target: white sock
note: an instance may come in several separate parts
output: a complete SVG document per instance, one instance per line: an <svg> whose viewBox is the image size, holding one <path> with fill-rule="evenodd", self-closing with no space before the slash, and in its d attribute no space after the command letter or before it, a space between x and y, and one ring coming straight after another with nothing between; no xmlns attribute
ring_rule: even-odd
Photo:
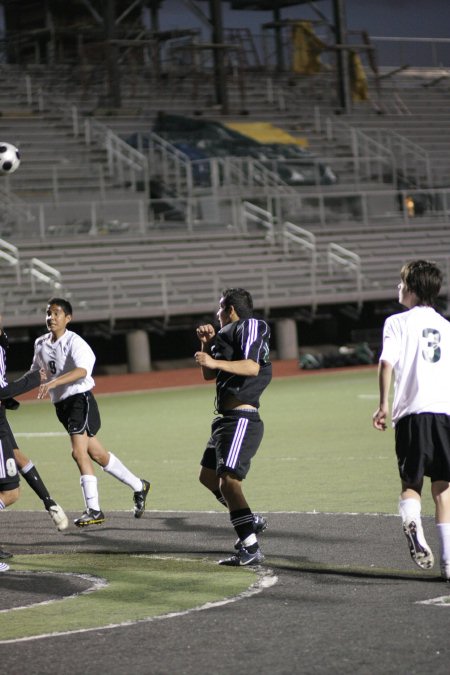
<svg viewBox="0 0 450 675"><path fill-rule="evenodd" d="M441 554L441 558L442 562L446 562L450 561L450 523L437 523L436 526L439 540L440 544Z"/></svg>
<svg viewBox="0 0 450 675"><path fill-rule="evenodd" d="M81 475L80 479L80 483L86 507L95 511L100 511L98 491L97 484L97 480L96 476L90 475Z"/></svg>
<svg viewBox="0 0 450 675"><path fill-rule="evenodd" d="M141 479L134 475L114 454L110 452L109 455L109 463L102 469L105 471L127 485L134 491L142 491L142 483Z"/></svg>
<svg viewBox="0 0 450 675"><path fill-rule="evenodd" d="M411 520L417 521L421 519L421 503L417 500L413 498L409 498L405 499L399 499L399 511L402 521Z"/></svg>
<svg viewBox="0 0 450 675"><path fill-rule="evenodd" d="M0 499L0 510L2 510L6 508L6 506L4 502Z"/></svg>
<svg viewBox="0 0 450 675"><path fill-rule="evenodd" d="M405 499L399 499L399 512L403 522L413 520L416 525L417 538L420 544L428 548L425 538L422 525L421 516L421 502L413 498L409 498Z"/></svg>
<svg viewBox="0 0 450 675"><path fill-rule="evenodd" d="M242 541L242 545L245 547L247 547L258 543L257 540L256 535L254 534L250 534L246 539Z"/></svg>

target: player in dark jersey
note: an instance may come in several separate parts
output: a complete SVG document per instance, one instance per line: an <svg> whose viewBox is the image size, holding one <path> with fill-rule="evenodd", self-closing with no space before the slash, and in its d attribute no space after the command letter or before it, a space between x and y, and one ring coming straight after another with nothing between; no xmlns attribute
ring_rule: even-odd
<svg viewBox="0 0 450 675"><path fill-rule="evenodd" d="M269 359L269 326L265 321L253 318L253 301L249 292L238 287L223 291L217 314L221 328L217 334L213 326L209 324L199 326L197 332L202 350L195 353L195 360L201 366L204 379L216 381L216 410L219 416L212 421L212 432L201 462L200 482L212 492L229 510L231 522L237 534L236 553L218 564L237 566L260 564L264 559L256 537L255 519L243 493L242 482L249 470L251 461L259 447L263 436L264 426L258 412L260 396L271 381L272 369Z"/></svg>
<svg viewBox="0 0 450 675"><path fill-rule="evenodd" d="M9 384L3 382L0 388L0 499L0 511L13 504L19 498L19 470L16 462L15 453L17 445L6 417L4 401L18 395L26 392L40 385L43 376L40 371L27 373L17 380ZM0 561L0 572L8 571L9 567L7 563ZM8 552L0 550L0 558L4 559L12 556ZM0 352L0 361L2 360Z"/></svg>

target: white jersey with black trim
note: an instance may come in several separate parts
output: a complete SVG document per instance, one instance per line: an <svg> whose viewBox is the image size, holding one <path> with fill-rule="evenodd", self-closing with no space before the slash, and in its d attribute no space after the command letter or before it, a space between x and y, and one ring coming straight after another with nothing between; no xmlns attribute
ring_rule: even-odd
<svg viewBox="0 0 450 675"><path fill-rule="evenodd" d="M405 415L429 412L450 415L450 323L431 307L417 306L407 311L393 315L386 320L383 332L383 346L380 358L393 366L395 380L392 419L393 424Z"/></svg>
<svg viewBox="0 0 450 675"><path fill-rule="evenodd" d="M95 354L85 340L72 331L66 330L58 340L52 343L52 333L50 332L40 337L35 341L34 354L31 370L44 369L49 381L58 377L78 367L83 368L87 371L87 375L72 383L58 386L49 391L50 399L55 403L77 393L81 393L91 390L95 384L92 373L95 362Z"/></svg>

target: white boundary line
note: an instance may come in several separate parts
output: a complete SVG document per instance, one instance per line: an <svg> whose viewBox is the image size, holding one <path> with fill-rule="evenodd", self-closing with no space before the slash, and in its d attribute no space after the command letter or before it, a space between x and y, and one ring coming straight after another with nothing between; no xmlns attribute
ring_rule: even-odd
<svg viewBox="0 0 450 675"><path fill-rule="evenodd" d="M53 599L5 609L0 609L0 614L18 610L33 608L39 606L47 605L66 600L78 597L78 596L93 593L109 585L106 579L87 574L73 572L69 572L37 571L36 572L24 570L9 570L16 576L24 576L32 574L34 576L50 576L48 575L58 576L77 577L83 580L92 582L92 585L88 588L82 591L73 593L69 595L56 598Z"/></svg>
<svg viewBox="0 0 450 675"><path fill-rule="evenodd" d="M246 590L233 597L217 601L204 603L203 605L187 609L137 620L132 620L120 623L75 630L56 632L15 639L4 640L0 640L0 645L5 644L12 644L69 635L86 633L95 631L106 630L167 619L186 616L194 612L202 611L230 604L250 597L256 595L273 586L278 582L278 578L270 568L262 569L253 568L259 578ZM187 558L176 558L169 556L135 556L138 557L146 557L165 560L187 561L192 562L193 559ZM46 572L41 572L41 574L46 574ZM67 598L75 597L72 595Z"/></svg>

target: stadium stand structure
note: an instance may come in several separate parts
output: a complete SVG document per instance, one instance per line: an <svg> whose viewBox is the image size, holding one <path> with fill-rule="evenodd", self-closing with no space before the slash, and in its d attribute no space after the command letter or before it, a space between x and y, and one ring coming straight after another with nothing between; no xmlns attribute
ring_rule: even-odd
<svg viewBox="0 0 450 675"><path fill-rule="evenodd" d="M142 141L126 156L125 140L134 134L150 134L159 111L192 114L226 124L236 120L236 115L224 116L207 101L211 88L187 77L167 81L157 91L144 73L123 79L123 101L121 110L103 109L101 100L68 76L67 68L31 68L24 72L4 66L5 79L12 82L5 99L4 132L22 148L25 158L19 173L6 184L2 236L19 248L21 270L29 270L29 261L35 257L60 273L60 279L31 276L23 272L18 283L15 270L0 259L2 274L10 289L3 299L3 313L19 326L42 323L42 306L56 282L73 299L79 318L87 321L153 317L169 321L171 317L210 312L223 285L239 283L255 288L256 305L267 312L310 306L314 312L319 304L355 303L392 298L400 265L407 256L429 255L442 260L448 248L448 198L444 141L450 132L437 101L444 104L449 94L444 84L429 87L430 77L401 73L387 79L376 107L369 102L344 119L334 114L333 105L323 93L329 89L330 75L326 73L316 77L314 88L303 78L277 78L276 92L268 76L255 76L246 88L246 120L267 122L308 141L308 148L337 174L339 182L333 185L287 185L274 170L263 171L254 160L252 174L222 162L215 184L196 186L188 181L195 160L153 138L148 153ZM238 84L231 79L229 89L233 110L243 103ZM260 213L249 227L244 214L246 202ZM152 194L151 178L164 178L164 193ZM430 131L434 119L440 119L441 145ZM64 115L56 102L67 98L73 104ZM293 238L286 238L285 222L293 223ZM65 170L70 176L66 184L63 178Z"/></svg>

